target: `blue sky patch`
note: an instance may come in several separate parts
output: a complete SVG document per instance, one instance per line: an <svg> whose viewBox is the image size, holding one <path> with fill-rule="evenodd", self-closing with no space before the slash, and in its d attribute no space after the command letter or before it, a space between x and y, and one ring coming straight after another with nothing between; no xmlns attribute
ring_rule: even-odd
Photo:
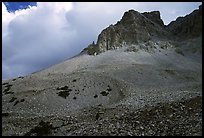
<svg viewBox="0 0 204 138"><path fill-rule="evenodd" d="M15 11L20 9L24 9L28 8L29 4L31 6L37 6L37 3L35 2L4 2L4 3L7 8L8 12L15 12Z"/></svg>

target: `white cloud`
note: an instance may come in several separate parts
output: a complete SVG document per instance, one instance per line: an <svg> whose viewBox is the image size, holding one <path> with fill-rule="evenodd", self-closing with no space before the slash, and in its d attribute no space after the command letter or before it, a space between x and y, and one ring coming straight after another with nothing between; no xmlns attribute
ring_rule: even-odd
<svg viewBox="0 0 204 138"><path fill-rule="evenodd" d="M76 37L75 32L68 23L64 15L72 8L72 3L38 3L36 7L31 7L27 9L19 10L14 13L9 13L6 8L2 2L2 25L3 29L2 33L3 37L3 43L2 48L3 54L3 78L9 78L18 75L23 75L27 73L30 73L58 62L66 56L59 57L63 50L67 51L68 56L72 54L68 51L70 50L69 41ZM49 63L50 60L54 61Z"/></svg>
<svg viewBox="0 0 204 138"><path fill-rule="evenodd" d="M2 44L3 59L2 63L3 69L3 77L4 79L27 74L41 69L57 63L78 53L89 44L96 40L99 33L105 28L111 24L114 24L121 19L124 12L130 9L134 9L140 12L156 10L160 10L162 18L164 19L166 24L171 20L176 19L178 13L180 14L189 13L191 12L183 9L179 6L185 7L185 5L193 5L189 3L181 4L174 3L172 7L170 3L141 3L131 2L125 3L105 2L85 3L81 2L77 3L65 2L56 2L54 3L40 2L35 6L31 6L27 9L18 10L13 13L8 12L5 5L2 2L2 32L3 46ZM195 5L189 10L195 9L200 3L192 3Z"/></svg>

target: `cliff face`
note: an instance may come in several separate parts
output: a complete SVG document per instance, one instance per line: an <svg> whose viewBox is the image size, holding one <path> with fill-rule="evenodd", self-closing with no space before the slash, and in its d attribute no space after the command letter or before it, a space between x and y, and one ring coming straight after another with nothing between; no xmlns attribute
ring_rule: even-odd
<svg viewBox="0 0 204 138"><path fill-rule="evenodd" d="M122 18L116 25L112 25L102 31L98 38L97 44L95 44L99 47L100 51L98 52L103 52L107 50L114 49L116 49L125 45L136 44L140 43L141 42L145 42L149 40L154 36L161 36L166 33L165 32L162 28L157 22L160 19L160 16L158 17L159 19L155 19L154 21L150 20L151 17L149 13L142 14L133 10L131 10L127 12L126 11Z"/></svg>
<svg viewBox="0 0 204 138"><path fill-rule="evenodd" d="M96 44L91 44L85 49L82 51L87 51L88 54L93 55L94 53L97 54L104 52L108 50L115 49L128 45L132 45L141 43L146 42L152 40L156 40L178 38L180 39L185 38L185 39L190 38L197 37L201 35L202 35L202 5L201 5L198 10L193 11L192 13L184 17L180 17L175 21L171 22L168 26L165 26L160 16L160 12L156 11L140 13L136 11L132 10L125 12L121 20L116 23L115 25L111 25L102 31L99 35Z"/></svg>
<svg viewBox="0 0 204 138"><path fill-rule="evenodd" d="M152 21L156 23L162 27L164 27L164 23L160 16L160 12L158 11L155 11L151 12L146 12L142 13L145 17Z"/></svg>
<svg viewBox="0 0 204 138"><path fill-rule="evenodd" d="M167 29L175 36L184 39L186 39L198 37L201 35L202 35L202 4L201 6L200 4L199 9L195 10L191 13L190 14L185 16L186 17L180 17L175 20L177 21L172 21L167 27Z"/></svg>

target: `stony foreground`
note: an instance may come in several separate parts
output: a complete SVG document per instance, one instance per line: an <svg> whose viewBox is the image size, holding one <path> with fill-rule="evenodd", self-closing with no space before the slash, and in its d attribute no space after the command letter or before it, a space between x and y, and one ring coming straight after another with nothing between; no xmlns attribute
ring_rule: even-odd
<svg viewBox="0 0 204 138"><path fill-rule="evenodd" d="M72 58L46 69L31 74L26 76L5 80L2 84L2 135L7 136L15 135L20 136L44 135L57 136L83 135L94 136L102 135L105 136L111 135L134 136L202 136L202 31L202 25L201 21L202 17L202 5L190 14L177 20L166 27L164 25L160 17L160 13L156 11L148 13L140 13L133 10L126 11L120 21L103 30L99 36L96 44L91 44L78 55Z"/></svg>
<svg viewBox="0 0 204 138"><path fill-rule="evenodd" d="M137 136L142 135L148 136L161 135L202 135L202 77L201 64L194 62L183 62L188 61L185 57L171 53L165 59L163 55L149 54L142 51L138 53L129 53L117 51L110 51L95 57L87 56L83 56L73 59L49 69L30 75L7 81L2 84L2 114L3 118L2 127L2 135L15 135L19 136L24 135L109 135L133 135ZM169 62L168 58L173 58L174 55L178 60L180 66L177 68L178 63L171 64L171 69L166 67ZM115 58L120 55L122 58ZM156 63L160 60L160 64Z"/></svg>
<svg viewBox="0 0 204 138"><path fill-rule="evenodd" d="M141 109L137 110L131 110L127 108L123 107L116 108L112 109L107 109L100 106L90 111L84 110L80 113L76 115L70 115L63 117L59 117L57 118L52 116L46 117L29 117L23 118L17 117L15 118L16 126L20 125L22 126L20 134L12 134L15 135L83 135L89 135L93 136L102 135L140 136L202 136L202 96L198 96L187 100L182 100L178 102L168 103L160 103L153 107L147 106ZM10 122L15 121L9 117L11 114L3 114L3 122ZM15 126L6 128L6 126L3 131L11 131L16 128ZM32 119L36 119L36 123L32 124ZM23 130L27 130L27 133L23 132Z"/></svg>

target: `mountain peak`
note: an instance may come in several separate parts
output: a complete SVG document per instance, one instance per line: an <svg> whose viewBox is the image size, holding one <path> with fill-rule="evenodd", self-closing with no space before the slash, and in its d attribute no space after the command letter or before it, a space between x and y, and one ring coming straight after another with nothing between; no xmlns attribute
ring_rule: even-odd
<svg viewBox="0 0 204 138"><path fill-rule="evenodd" d="M102 31L99 35L97 41L97 43L93 45L92 44L88 46L89 47L82 51L88 50L87 51L87 53L92 55L95 53L99 53L104 52L108 50L115 49L122 47L126 45L137 44L141 42L146 42L153 38L154 37L158 37L162 38L167 32L163 29L164 25L163 22L160 17L160 12L158 11L149 12L141 13L132 9L130 10L125 12L121 20L116 23L115 25L111 25Z"/></svg>
<svg viewBox="0 0 204 138"><path fill-rule="evenodd" d="M142 15L140 13L132 9L130 10L125 12L120 22L124 25L128 25L133 24L136 20L137 22L138 18Z"/></svg>
<svg viewBox="0 0 204 138"><path fill-rule="evenodd" d="M142 13L145 17L158 24L163 27L164 27L164 23L162 19L161 20L160 12L158 11L154 11L150 12L146 12Z"/></svg>
<svg viewBox="0 0 204 138"><path fill-rule="evenodd" d="M202 4L201 6L200 4L199 9L194 10L193 12L183 17L179 17L174 21L171 22L167 27L167 29L175 36L180 38L178 39L186 39L190 38L199 37L201 34L202 36Z"/></svg>
<svg viewBox="0 0 204 138"><path fill-rule="evenodd" d="M135 22L137 22L141 20L144 20L144 17L153 22L163 27L164 27L164 25L163 21L160 16L160 12L158 11L154 11L141 13L132 9L130 10L125 12L121 20L121 23L124 25L129 25Z"/></svg>
<svg viewBox="0 0 204 138"><path fill-rule="evenodd" d="M200 5L199 8L199 10L202 10L202 5Z"/></svg>
<svg viewBox="0 0 204 138"><path fill-rule="evenodd" d="M190 14L184 17L177 18L177 20L173 22L166 26L164 24L163 20L161 19L160 12L158 11L154 11L141 13L132 9L127 11L123 14L122 19L115 24L116 25L111 25L102 31L99 35L96 44L92 44L90 45L85 49L83 51L87 51L88 54L93 55L109 50L121 48L121 47L131 45L147 42L149 41L169 39L180 38L181 38L182 35L186 39L199 36L199 35L203 33L201 32L202 24L202 4L201 6L200 4L199 9L195 10Z"/></svg>

